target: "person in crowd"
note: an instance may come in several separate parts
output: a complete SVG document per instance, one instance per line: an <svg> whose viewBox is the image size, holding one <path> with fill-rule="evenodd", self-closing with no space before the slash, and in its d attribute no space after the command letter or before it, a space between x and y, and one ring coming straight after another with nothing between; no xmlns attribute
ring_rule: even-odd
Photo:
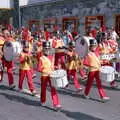
<svg viewBox="0 0 120 120"><path fill-rule="evenodd" d="M24 41L23 47L23 51L20 55L20 63L19 78L19 83L18 87L21 92L23 88L23 82L26 75L27 79L27 80L29 88L33 96L34 95L36 94L36 91L34 87L32 76L31 67L32 61L32 57L30 53L29 52L29 43L26 41Z"/></svg>
<svg viewBox="0 0 120 120"><path fill-rule="evenodd" d="M51 95L53 103L53 107L58 109L61 108L61 107L58 96L56 90L51 84L50 75L54 70L54 57L50 55L49 56L50 48L51 48L50 43L49 41L45 41L45 43L44 41L42 45L43 49L42 48L43 52L43 53L39 60L38 65L38 70L41 74L41 99L40 97L41 101L41 105L44 106L46 101L46 93L47 85L49 85L51 90Z"/></svg>
<svg viewBox="0 0 120 120"><path fill-rule="evenodd" d="M76 89L78 90L76 91L81 91L82 89L81 85L79 83L77 71L80 69L81 62L79 57L77 53L75 51L75 42L73 41L72 40L69 44L69 48L67 53L66 54L66 59L67 57L66 62L67 63L66 66L67 70L68 80L70 80L70 77L73 77L74 84Z"/></svg>
<svg viewBox="0 0 120 120"><path fill-rule="evenodd" d="M59 64L61 64L61 68L64 69L65 69L65 54L64 45L65 47L63 40L60 36L61 35L57 35L57 36L54 42L55 50L55 67L57 68Z"/></svg>
<svg viewBox="0 0 120 120"><path fill-rule="evenodd" d="M115 28L112 26L110 31L111 35L111 39L117 41L118 38L119 40L119 37L116 31L115 32Z"/></svg>
<svg viewBox="0 0 120 120"><path fill-rule="evenodd" d="M13 72L14 64L13 60L11 61L7 61L4 56L4 55L3 53L2 62L3 64L6 69L7 69L8 79L10 89L11 89L15 88L14 79ZM5 42L10 41L14 42L15 41L11 36L9 31L5 28L2 29L3 36L5 40ZM9 45L10 45L10 44L9 43Z"/></svg>
<svg viewBox="0 0 120 120"><path fill-rule="evenodd" d="M111 44L108 39L107 33L106 32L102 32L101 43L97 45L99 46L97 47L96 51L99 55L100 56L104 54L111 54L113 52L113 48L112 48L114 45L113 43L112 47L111 47L110 43ZM106 59L102 60L101 61L101 65L104 66L112 66L112 64L110 60ZM118 85L116 81L114 79L110 84L112 88L114 88L118 87Z"/></svg>
<svg viewBox="0 0 120 120"><path fill-rule="evenodd" d="M84 95L85 98L89 98L89 93L92 86L94 80L96 80L97 87L100 95L100 98L104 101L109 100L110 98L106 96L106 95L102 87L102 84L99 76L99 72L101 65L99 58L98 58L96 53L95 52L97 45L97 41L94 39L90 39L90 45L88 54L85 58L84 61L84 65L88 66L89 67L89 71L88 78L85 90Z"/></svg>

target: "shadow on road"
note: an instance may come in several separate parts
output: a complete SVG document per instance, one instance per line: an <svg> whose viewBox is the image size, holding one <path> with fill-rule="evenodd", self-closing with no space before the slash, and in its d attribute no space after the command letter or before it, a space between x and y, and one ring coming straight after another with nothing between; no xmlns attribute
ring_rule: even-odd
<svg viewBox="0 0 120 120"><path fill-rule="evenodd" d="M38 101L32 100L21 96L8 94L6 93L0 93L0 95L1 95L8 99L9 100L18 102L28 105L36 106L40 106L40 102Z"/></svg>
<svg viewBox="0 0 120 120"><path fill-rule="evenodd" d="M102 120L104 119L97 118L93 116L88 115L80 112L73 112L65 110L61 110L61 112L70 118L74 119L75 120Z"/></svg>

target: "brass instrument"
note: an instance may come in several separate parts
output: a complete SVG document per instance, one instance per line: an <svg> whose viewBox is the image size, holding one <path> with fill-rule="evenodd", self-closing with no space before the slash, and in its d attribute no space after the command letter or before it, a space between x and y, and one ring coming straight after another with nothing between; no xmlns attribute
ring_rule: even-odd
<svg viewBox="0 0 120 120"><path fill-rule="evenodd" d="M32 61L31 60L31 56L27 56L29 55L25 56L25 60L29 65Z"/></svg>

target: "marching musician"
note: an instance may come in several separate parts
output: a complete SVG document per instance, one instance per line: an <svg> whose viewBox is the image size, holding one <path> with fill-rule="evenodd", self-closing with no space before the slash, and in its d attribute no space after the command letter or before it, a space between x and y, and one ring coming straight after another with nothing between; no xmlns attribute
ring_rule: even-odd
<svg viewBox="0 0 120 120"><path fill-rule="evenodd" d="M97 86L101 99L104 101L109 100L109 97L107 97L102 87L101 81L99 76L99 72L101 65L100 61L96 53L95 52L97 45L97 41L94 39L90 39L90 43L89 52L87 56L85 57L84 61L84 65L88 66L89 67L89 71L88 78L86 86L84 96L86 97L84 98L89 98L89 93L93 83L95 77Z"/></svg>
<svg viewBox="0 0 120 120"><path fill-rule="evenodd" d="M56 40L55 38L54 45L56 50L55 51L55 66L57 69L58 65L61 65L62 69L65 69L65 53L63 47L64 47L64 43L62 37L61 39L60 35L57 35Z"/></svg>
<svg viewBox="0 0 120 120"><path fill-rule="evenodd" d="M7 69L8 78L9 84L10 89L11 89L15 88L14 81L13 73L14 63L13 61L7 61L4 57L4 53L2 59L4 67L8 68ZM7 41L16 41L10 36L10 32L5 28L2 29L3 36L6 42Z"/></svg>
<svg viewBox="0 0 120 120"><path fill-rule="evenodd" d="M41 72L41 105L43 105L44 107L46 100L46 90L48 83L51 89L51 93L53 104L54 107L56 108L60 108L61 106L59 102L59 99L55 88L51 85L50 76L50 75L54 69L54 57L49 55L50 47L51 49L50 42L48 41L44 41L42 45L43 45L43 53L39 60L38 67L38 71Z"/></svg>
<svg viewBox="0 0 120 120"><path fill-rule="evenodd" d="M77 91L81 91L82 89L82 88L79 83L77 72L78 69L80 69L80 64L81 66L80 59L78 56L78 55L75 51L75 43L76 42L72 41L69 43L69 48L66 56L67 58L67 62L66 60L67 64L66 63L67 68L66 66L67 70L68 79L69 81L71 76L72 76L74 81L75 89L76 87Z"/></svg>
<svg viewBox="0 0 120 120"><path fill-rule="evenodd" d="M19 73L20 71L19 76L19 83L18 87L21 92L22 88L22 87L25 76L27 77L27 80L29 88L32 94L33 95L37 94L36 93L33 83L32 75L31 68L32 70L31 66L32 62L32 57L30 53L29 52L29 43L26 41L24 41L23 47L23 51L20 56L20 68Z"/></svg>
<svg viewBox="0 0 120 120"><path fill-rule="evenodd" d="M115 43L114 45L115 41L114 42L114 43L110 41L112 40L108 40L108 36L107 33L103 32L102 35L101 40L101 44L100 42L96 50L96 51L99 55L108 54L114 53L112 52L116 49L113 47L117 45ZM101 65L104 66L112 66L112 64L110 60L104 59L105 60L101 60ZM117 84L114 79L110 84L112 88L115 88L119 86Z"/></svg>

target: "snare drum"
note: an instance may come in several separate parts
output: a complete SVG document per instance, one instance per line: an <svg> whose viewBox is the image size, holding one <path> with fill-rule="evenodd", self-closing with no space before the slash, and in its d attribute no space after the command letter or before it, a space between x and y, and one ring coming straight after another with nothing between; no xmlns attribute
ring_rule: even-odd
<svg viewBox="0 0 120 120"><path fill-rule="evenodd" d="M67 75L66 71L61 69L62 70L58 70L52 71L54 72L50 75L51 79L51 85L56 88L63 88L68 84Z"/></svg>
<svg viewBox="0 0 120 120"><path fill-rule="evenodd" d="M113 67L109 66L102 66L100 70L100 79L103 81L108 82L112 82L115 78L115 71Z"/></svg>
<svg viewBox="0 0 120 120"><path fill-rule="evenodd" d="M22 52L22 45L18 42L17 41L15 42L8 41L4 43L3 50L3 55L4 53L5 60L10 61L11 61Z"/></svg>
<svg viewBox="0 0 120 120"><path fill-rule="evenodd" d="M103 54L105 55L101 55L100 58L102 60L111 60L115 58L116 58L115 54Z"/></svg>

